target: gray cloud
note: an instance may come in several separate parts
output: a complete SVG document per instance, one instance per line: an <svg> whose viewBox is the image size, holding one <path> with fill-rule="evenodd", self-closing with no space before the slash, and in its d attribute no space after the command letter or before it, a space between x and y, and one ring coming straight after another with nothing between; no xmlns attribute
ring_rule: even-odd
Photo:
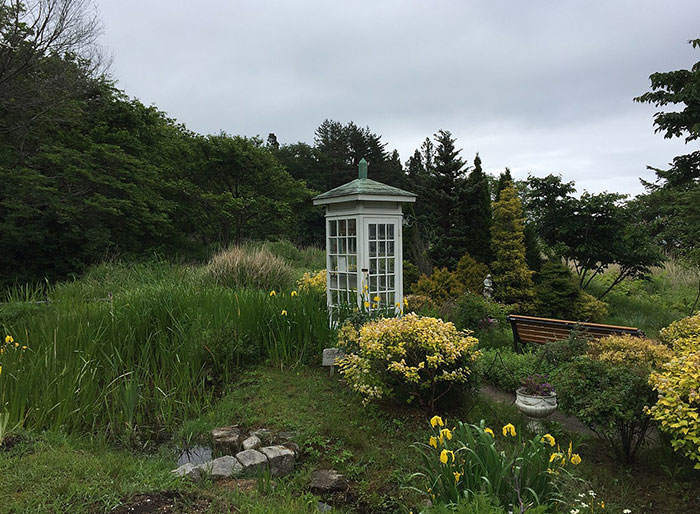
<svg viewBox="0 0 700 514"><path fill-rule="evenodd" d="M655 71L687 68L700 58L685 41L699 36L700 2L692 1L553 2L549 1L357 1L353 2L202 1L195 2L99 0L105 30L104 42L114 54L113 74L129 94L160 107L195 131L254 135L275 132L281 142L312 141L314 129L326 118L355 122L383 135L390 149L397 148L404 162L423 139L442 127L452 131L469 160L478 150L488 171L497 172L510 165L516 177L554 172L576 182L579 189L641 192L638 177L652 178L645 165L664 166L676 155L690 150L681 143L653 134L653 107L632 103L632 98L648 89L648 76Z"/></svg>

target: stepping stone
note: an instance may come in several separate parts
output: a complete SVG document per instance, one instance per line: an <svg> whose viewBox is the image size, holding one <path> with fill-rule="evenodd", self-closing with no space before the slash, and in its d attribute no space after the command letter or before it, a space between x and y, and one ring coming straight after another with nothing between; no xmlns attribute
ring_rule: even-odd
<svg viewBox="0 0 700 514"><path fill-rule="evenodd" d="M243 441L242 446L243 450L257 449L262 446L262 442L259 437L252 435L254 436L250 436Z"/></svg>
<svg viewBox="0 0 700 514"><path fill-rule="evenodd" d="M215 450L220 454L227 454L232 455L241 450L241 430L235 425L231 426L214 428L211 433Z"/></svg>
<svg viewBox="0 0 700 514"><path fill-rule="evenodd" d="M266 456L259 451L251 449L252 450L245 450L237 453L235 458L239 461L242 467L242 473L248 476L261 473L268 468L268 461Z"/></svg>
<svg viewBox="0 0 700 514"><path fill-rule="evenodd" d="M295 462L295 455L293 451L283 446L269 446L261 449L260 452L267 456L272 476L282 476L291 473L293 470Z"/></svg>
<svg viewBox="0 0 700 514"><path fill-rule="evenodd" d="M254 431L251 431L249 435L258 437L263 443L268 444L272 442L274 435L273 431L269 429L262 428Z"/></svg>
<svg viewBox="0 0 700 514"><path fill-rule="evenodd" d="M343 475L334 470L317 470L312 472L310 486L311 491L321 494L348 490L348 483Z"/></svg>
<svg viewBox="0 0 700 514"><path fill-rule="evenodd" d="M239 461L233 456L227 455L228 456L223 456L198 466L201 471L208 474L215 480L236 476L240 475L243 470L243 467Z"/></svg>

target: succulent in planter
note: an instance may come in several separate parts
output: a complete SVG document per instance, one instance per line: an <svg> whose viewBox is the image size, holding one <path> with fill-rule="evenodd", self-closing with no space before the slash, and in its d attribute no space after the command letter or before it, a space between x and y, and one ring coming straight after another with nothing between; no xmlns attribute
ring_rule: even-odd
<svg viewBox="0 0 700 514"><path fill-rule="evenodd" d="M548 416L556 410L557 404L557 397L553 387L547 380L547 375L532 375L521 381L521 387L516 390L516 400L515 404L518 409L531 419L527 426L536 433L545 428L539 420Z"/></svg>

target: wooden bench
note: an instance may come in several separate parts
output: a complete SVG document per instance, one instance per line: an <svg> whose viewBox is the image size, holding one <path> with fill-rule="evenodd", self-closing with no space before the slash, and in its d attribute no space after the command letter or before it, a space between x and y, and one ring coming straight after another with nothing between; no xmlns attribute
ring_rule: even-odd
<svg viewBox="0 0 700 514"><path fill-rule="evenodd" d="M606 336L628 334L638 337L646 337L639 328L562 320L516 315L508 315L507 320L511 323L514 339L514 347L516 351L526 343L545 344L549 342L566 339L574 328L578 328L586 336L598 339Z"/></svg>

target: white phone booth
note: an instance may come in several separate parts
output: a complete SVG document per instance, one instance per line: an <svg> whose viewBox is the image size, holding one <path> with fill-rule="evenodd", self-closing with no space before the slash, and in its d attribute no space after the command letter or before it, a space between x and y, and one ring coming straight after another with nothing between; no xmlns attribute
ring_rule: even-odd
<svg viewBox="0 0 700 514"><path fill-rule="evenodd" d="M367 178L367 162L363 158L359 164L359 173L357 179L315 197L312 203L326 206L326 244L327 300L329 310L342 304L356 304L360 306L367 300L371 306L378 302L378 308L393 307L401 308L403 300L402 203L416 202L415 194ZM375 302L377 296L381 301Z"/></svg>

